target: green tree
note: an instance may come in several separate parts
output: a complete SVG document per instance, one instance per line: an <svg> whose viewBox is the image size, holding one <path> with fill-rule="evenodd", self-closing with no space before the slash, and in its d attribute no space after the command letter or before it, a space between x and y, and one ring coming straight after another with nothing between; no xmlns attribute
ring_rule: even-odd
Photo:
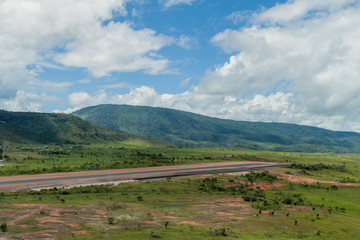
<svg viewBox="0 0 360 240"><path fill-rule="evenodd" d="M4 232L8 231L8 228L6 223L4 223L0 225L0 228L2 232Z"/></svg>

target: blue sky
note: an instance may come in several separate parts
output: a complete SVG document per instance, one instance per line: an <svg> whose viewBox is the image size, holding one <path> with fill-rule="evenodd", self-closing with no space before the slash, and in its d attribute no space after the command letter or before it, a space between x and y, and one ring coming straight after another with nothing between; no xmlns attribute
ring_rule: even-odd
<svg viewBox="0 0 360 240"><path fill-rule="evenodd" d="M360 27L360 0L241 0L237 1L223 0L76 0L32 0L1 0L0 5L0 108L13 111L70 112L88 106L107 103L154 106L178 109L216 117L238 120L288 122L322 127L330 129L359 131L360 103Z"/></svg>

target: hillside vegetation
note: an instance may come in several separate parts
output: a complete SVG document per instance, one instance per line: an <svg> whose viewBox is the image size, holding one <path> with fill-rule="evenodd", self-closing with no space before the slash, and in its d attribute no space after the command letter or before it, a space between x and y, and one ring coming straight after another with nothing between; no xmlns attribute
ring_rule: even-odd
<svg viewBox="0 0 360 240"><path fill-rule="evenodd" d="M21 143L39 143L48 144L52 143L57 144L79 144L102 143L118 141L123 141L130 138L137 138L141 139L143 137L134 136L127 134L122 134L113 130L98 126L92 123L85 121L78 117L66 114L19 112L11 112L0 110L0 145L2 142Z"/></svg>
<svg viewBox="0 0 360 240"><path fill-rule="evenodd" d="M73 114L98 125L125 133L130 133L161 140L180 146L189 147L210 147L221 146L242 147L251 149L285 151L322 152L332 151L333 152L360 152L360 134L352 132L337 132L314 127L293 124L252 122L227 120L209 117L187 112L163 108L147 107L143 106L111 105L107 104L85 108L75 112Z"/></svg>

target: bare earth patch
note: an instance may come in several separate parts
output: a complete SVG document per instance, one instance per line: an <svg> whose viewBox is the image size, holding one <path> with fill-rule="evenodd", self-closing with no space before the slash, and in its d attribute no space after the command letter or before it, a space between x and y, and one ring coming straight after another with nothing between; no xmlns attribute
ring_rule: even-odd
<svg viewBox="0 0 360 240"><path fill-rule="evenodd" d="M59 236L64 236L74 234L90 234L91 232L81 229L81 225L94 221L105 221L106 217L106 211L104 216L101 210L68 205L57 207L45 204L10 204L2 206L1 216L4 222L6 222L10 230L3 236L7 239L24 239L28 240L37 239L55 239ZM16 233L12 233L12 229L17 229Z"/></svg>
<svg viewBox="0 0 360 240"><path fill-rule="evenodd" d="M226 187L234 187L238 185L239 183L250 188L255 189L268 190L278 188L285 185L285 184L278 182L271 182L273 183L267 182L253 182L253 183L242 181L235 180L234 182L235 182L234 184L230 184L225 186ZM228 181L229 180L223 179L220 180Z"/></svg>
<svg viewBox="0 0 360 240"><path fill-rule="evenodd" d="M203 226L203 225L193 221L181 221L180 224L185 224L199 226Z"/></svg>
<svg viewBox="0 0 360 240"><path fill-rule="evenodd" d="M334 181L323 180L319 180L312 178L301 176L294 175L283 173L285 172L274 171L270 171L270 172L278 175L276 176L280 179L287 180L294 183L301 184L307 184L326 183L331 184L339 186L360 186L360 183L341 183Z"/></svg>

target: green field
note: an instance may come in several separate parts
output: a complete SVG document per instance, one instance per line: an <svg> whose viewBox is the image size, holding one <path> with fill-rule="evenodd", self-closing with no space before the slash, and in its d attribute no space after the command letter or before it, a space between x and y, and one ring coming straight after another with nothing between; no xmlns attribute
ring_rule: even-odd
<svg viewBox="0 0 360 240"><path fill-rule="evenodd" d="M72 239L75 234L77 239L116 239L120 236L124 239L152 239L158 237L162 239L217 239L225 235L229 238L264 239L271 238L280 239L297 238L320 239L358 239L360 219L359 187L338 187L336 190L325 184L309 186L296 185L280 181L274 182L284 184L271 190L253 190L237 182L248 180L243 176L216 175L209 178L182 178L136 183L125 183L115 186L110 185L82 187L67 189L55 189L38 191L7 193L1 194L0 222L10 222L25 213L28 215L8 225L8 231L3 233L4 236L29 236L33 233L40 234L45 230L53 230L53 234L60 239ZM258 198L244 201L248 195ZM260 204L264 201L268 203L267 208ZM61 228L61 234L56 232Z"/></svg>
<svg viewBox="0 0 360 240"><path fill-rule="evenodd" d="M55 172L184 164L221 161L248 160L286 162L294 164L288 168L273 169L272 173L264 172L241 175L228 174L168 179L147 182L130 182L117 185L105 185L35 191L26 191L7 193L0 193L0 237L31 239L51 237L58 239L120 239L162 239L333 239L357 239L360 233L360 155L350 154L266 152L234 148L185 148L167 147L136 141L128 141L110 145L30 145L12 144L4 147L2 155L5 167L0 169L0 175L30 174ZM276 178L277 174L285 174L296 177L304 177L315 179L314 184L300 184Z"/></svg>
<svg viewBox="0 0 360 240"><path fill-rule="evenodd" d="M314 177L321 180L330 180L342 182L360 182L360 154L311 153L279 152L249 150L236 148L187 148L171 147L137 140L133 141L129 140L120 143L106 144L78 145L36 145L14 144L4 146L3 153L5 168L0 168L0 176L26 174L34 174L60 172L80 171L110 169L174 165L188 164L204 162L253 160L257 159L271 161L310 165L322 164L327 166L332 165L346 169L346 171L338 171L331 168L327 169L323 167L314 171L299 168L299 165L294 168L302 170L299 174L305 176Z"/></svg>

